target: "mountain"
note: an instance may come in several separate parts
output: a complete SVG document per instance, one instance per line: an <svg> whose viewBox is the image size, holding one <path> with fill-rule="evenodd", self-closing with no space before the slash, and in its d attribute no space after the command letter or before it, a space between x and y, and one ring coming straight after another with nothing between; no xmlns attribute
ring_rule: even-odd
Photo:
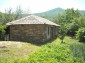
<svg viewBox="0 0 85 63"><path fill-rule="evenodd" d="M64 9L60 8L56 8L45 12L39 13L35 13L35 15L46 17L50 18L55 17L53 16L60 14L58 13L63 13L64 11Z"/></svg>
<svg viewBox="0 0 85 63"><path fill-rule="evenodd" d="M49 19L51 19L56 15L63 13L65 10L65 9L60 8L56 8L45 12L39 13L35 13L35 15L36 15L48 18ZM79 10L79 12L83 15L85 15L85 10Z"/></svg>
<svg viewBox="0 0 85 63"><path fill-rule="evenodd" d="M85 15L85 10L79 10L82 15Z"/></svg>

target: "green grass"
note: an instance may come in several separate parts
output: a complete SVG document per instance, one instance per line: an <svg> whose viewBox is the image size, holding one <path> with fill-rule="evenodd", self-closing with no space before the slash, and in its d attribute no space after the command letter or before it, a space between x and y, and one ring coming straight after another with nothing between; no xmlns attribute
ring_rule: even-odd
<svg viewBox="0 0 85 63"><path fill-rule="evenodd" d="M46 45L39 46L28 43L22 43L22 46L19 46L18 48L15 46L13 46L7 49L6 47L6 49L4 48L0 51L2 51L2 55L3 54L5 50L10 50L8 55L6 54L3 55L5 56L1 56L0 60L2 60L0 63L85 63L85 44L83 43L79 43L78 40L74 39L70 37L65 37L64 42L65 43L61 43L61 40L58 38L53 41L50 43L44 44ZM10 56L10 58L6 58L8 57ZM25 55L26 53L26 57Z"/></svg>

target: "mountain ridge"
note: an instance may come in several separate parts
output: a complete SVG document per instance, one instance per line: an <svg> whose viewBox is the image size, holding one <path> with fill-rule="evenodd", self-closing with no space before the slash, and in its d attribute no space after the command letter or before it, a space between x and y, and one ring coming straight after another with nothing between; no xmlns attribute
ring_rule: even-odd
<svg viewBox="0 0 85 63"><path fill-rule="evenodd" d="M48 18L48 19L52 19L55 15L61 14L67 9L63 9L58 7L59 8L55 8L44 12L38 13L33 14L36 15ZM85 15L85 10L79 10L79 12L83 15Z"/></svg>

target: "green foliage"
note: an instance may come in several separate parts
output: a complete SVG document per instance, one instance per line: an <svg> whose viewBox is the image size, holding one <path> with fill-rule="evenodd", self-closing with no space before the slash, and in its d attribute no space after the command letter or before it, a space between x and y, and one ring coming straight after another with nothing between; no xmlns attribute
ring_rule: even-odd
<svg viewBox="0 0 85 63"><path fill-rule="evenodd" d="M63 23L61 27L60 25L59 32L59 37L62 41L61 42L63 43L63 40L67 33L66 25L64 24L63 26Z"/></svg>
<svg viewBox="0 0 85 63"><path fill-rule="evenodd" d="M4 17L3 16L3 13L0 12L0 18Z"/></svg>
<svg viewBox="0 0 85 63"><path fill-rule="evenodd" d="M73 45L72 44L69 46L67 44L55 45L54 44L49 44L43 47L43 48L34 53L29 56L28 61L29 61L29 63L84 63L85 62L85 60L82 60L81 56L83 57L83 59L85 58L85 56L82 56L85 55L85 53L84 52L85 52L85 49L84 48L85 45L82 46L81 44L80 46L78 47L78 45L77 46L78 48L76 48L76 46L74 46L74 44ZM74 46L76 50L74 51L74 49L72 48L71 47ZM81 49L80 54L77 53L77 51L79 51ZM76 54L75 53L77 53L77 56L75 56ZM81 53L83 53L82 55L80 55ZM71 49L68 48L70 47ZM80 49L78 49L80 47ZM83 49L84 51L82 51ZM83 47L83 48L82 47Z"/></svg>
<svg viewBox="0 0 85 63"><path fill-rule="evenodd" d="M79 27L85 27L85 20L84 16L80 16L82 17L76 18L74 19L76 23Z"/></svg>
<svg viewBox="0 0 85 63"><path fill-rule="evenodd" d="M65 12L65 9L60 8L56 8L45 12L39 13L35 13L35 15L44 16L42 15L47 15L48 17L48 19L52 19L55 15L56 14L57 15L62 13ZM85 11L83 10L79 10L79 12L83 15L85 15Z"/></svg>
<svg viewBox="0 0 85 63"><path fill-rule="evenodd" d="M70 43L70 48L75 58L76 56L77 60L80 58L82 58L80 60L82 61L79 63L83 63L84 60L85 62L85 45L80 43L72 43L71 45Z"/></svg>
<svg viewBox="0 0 85 63"><path fill-rule="evenodd" d="M0 23L3 23L4 25L8 22L10 22L14 20L22 18L24 16L23 11L19 5L16 9L16 11L13 11L12 8L7 9L6 8L5 13L1 13L0 11ZM23 15L23 16L22 17L22 15Z"/></svg>
<svg viewBox="0 0 85 63"><path fill-rule="evenodd" d="M70 36L75 36L77 30L81 27L85 27L85 20L81 14L80 14L78 10L74 10L73 8L71 9L64 10L66 11L62 14L58 14L60 15L54 17L53 21L56 23L61 25L62 28L64 24L65 25L65 29L67 29L67 34L72 35Z"/></svg>
<svg viewBox="0 0 85 63"><path fill-rule="evenodd" d="M3 19L3 23L6 24L8 22L10 22L14 20L15 19L15 15L11 14L4 14L4 17L1 19Z"/></svg>
<svg viewBox="0 0 85 63"><path fill-rule="evenodd" d="M67 28L68 31L67 32L68 35L73 36L75 35L77 30L78 30L79 26L79 25L74 22L73 23L67 24L66 28Z"/></svg>
<svg viewBox="0 0 85 63"><path fill-rule="evenodd" d="M0 14L1 15L3 16L1 17L0 18L0 23L3 23L4 25L8 22L13 21L15 19L15 15L12 11L12 9L8 9L10 10L6 10L5 13Z"/></svg>
<svg viewBox="0 0 85 63"><path fill-rule="evenodd" d="M0 23L4 23L3 22L4 13L1 13L0 11Z"/></svg>
<svg viewBox="0 0 85 63"><path fill-rule="evenodd" d="M43 47L41 47L43 48L34 53L30 55L28 59L29 63L74 63L74 57L72 56L70 51L67 45L59 45L49 44L47 45ZM62 54L62 52L63 52L63 53Z"/></svg>
<svg viewBox="0 0 85 63"><path fill-rule="evenodd" d="M78 41L85 42L85 27L81 27L83 28L79 28L78 32L77 30L76 38L78 38L80 40Z"/></svg>
<svg viewBox="0 0 85 63"><path fill-rule="evenodd" d="M6 26L1 24L0 25L0 33L5 33L5 30Z"/></svg>
<svg viewBox="0 0 85 63"><path fill-rule="evenodd" d="M65 20L67 21L64 22L68 23L72 23L73 19L76 18L80 17L81 15L78 10L75 10L72 8L73 9L69 9L65 10L65 14L64 12L65 16Z"/></svg>

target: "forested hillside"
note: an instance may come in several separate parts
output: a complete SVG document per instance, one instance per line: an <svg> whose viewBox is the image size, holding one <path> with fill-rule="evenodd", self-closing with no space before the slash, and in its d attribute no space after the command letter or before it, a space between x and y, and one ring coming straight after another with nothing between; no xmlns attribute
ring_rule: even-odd
<svg viewBox="0 0 85 63"><path fill-rule="evenodd" d="M44 12L40 13L36 13L35 15L44 16L42 17L47 17L48 19L52 19L55 15L62 14L64 12L65 12L66 9L58 8L57 8ZM85 10L79 10L79 12L83 15L85 15Z"/></svg>
<svg viewBox="0 0 85 63"><path fill-rule="evenodd" d="M36 15L43 16L49 18L55 17L53 16L60 14L58 13L63 13L64 11L64 9L60 8L56 8L45 12L39 13L34 14Z"/></svg>

